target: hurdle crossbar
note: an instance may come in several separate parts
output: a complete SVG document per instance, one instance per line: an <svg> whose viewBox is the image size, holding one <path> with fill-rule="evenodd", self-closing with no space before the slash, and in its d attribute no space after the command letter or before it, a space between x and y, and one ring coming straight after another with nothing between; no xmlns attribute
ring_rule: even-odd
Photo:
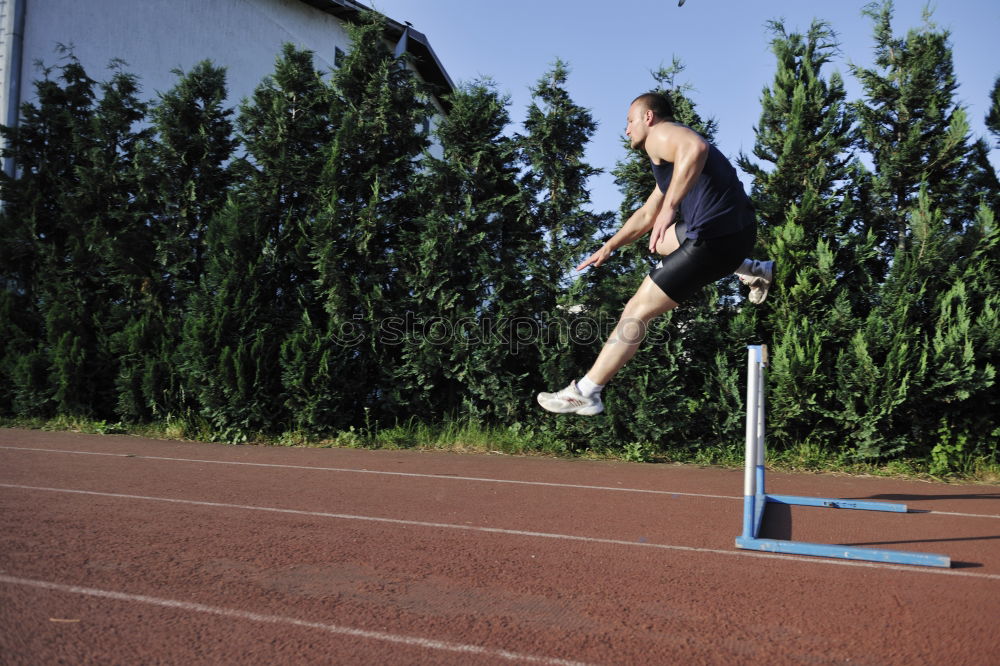
<svg viewBox="0 0 1000 666"><path fill-rule="evenodd" d="M830 544L810 543L790 540L759 538L767 503L860 510L908 513L906 504L780 495L768 495L765 490L765 400L764 371L768 364L767 345L749 345L748 350L748 363L743 525L742 535L736 538L736 548L768 552L948 568L952 565L949 556L938 554L877 549Z"/></svg>

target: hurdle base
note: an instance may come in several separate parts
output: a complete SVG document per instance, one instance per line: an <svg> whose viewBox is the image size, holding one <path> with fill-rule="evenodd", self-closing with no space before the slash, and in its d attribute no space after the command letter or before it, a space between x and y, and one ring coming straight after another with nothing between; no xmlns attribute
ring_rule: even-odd
<svg viewBox="0 0 1000 666"><path fill-rule="evenodd" d="M757 538L760 532L767 503L875 511L905 513L909 511L905 504L777 495L759 494L744 497L744 534L736 538L736 548L766 552L888 563L951 568L950 557L940 554L865 548L831 544L823 544L786 540Z"/></svg>
<svg viewBox="0 0 1000 666"><path fill-rule="evenodd" d="M736 548L775 553L835 558L860 561L951 568L951 561L949 556L937 554L864 548L783 540L750 538L741 536L735 539Z"/></svg>
<svg viewBox="0 0 1000 666"><path fill-rule="evenodd" d="M766 495L766 501L779 504L833 508L904 513L908 512L907 505L885 502L874 502L838 499L805 497L782 495L770 495Z"/></svg>
<svg viewBox="0 0 1000 666"><path fill-rule="evenodd" d="M905 504L767 494L765 488L766 475L765 462L765 410L764 369L768 364L767 345L748 345L747 383L746 448L744 475L743 534L735 539L737 548L767 552L889 563L949 568L952 562L948 556L938 554L865 548L831 544L820 544L797 541L759 538L767 503L902 513L909 512Z"/></svg>

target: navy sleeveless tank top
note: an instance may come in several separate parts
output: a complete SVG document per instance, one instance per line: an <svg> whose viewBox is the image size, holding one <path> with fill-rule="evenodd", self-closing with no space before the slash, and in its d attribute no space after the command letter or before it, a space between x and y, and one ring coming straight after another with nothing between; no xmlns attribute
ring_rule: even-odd
<svg viewBox="0 0 1000 666"><path fill-rule="evenodd" d="M709 144L708 156L704 167L693 187L680 203L680 211L687 225L687 236L696 239L716 238L739 232L754 222L754 214L751 202L746 194L733 166L717 148ZM669 162L657 164L651 162L652 170L660 192L666 192L672 179L674 164Z"/></svg>

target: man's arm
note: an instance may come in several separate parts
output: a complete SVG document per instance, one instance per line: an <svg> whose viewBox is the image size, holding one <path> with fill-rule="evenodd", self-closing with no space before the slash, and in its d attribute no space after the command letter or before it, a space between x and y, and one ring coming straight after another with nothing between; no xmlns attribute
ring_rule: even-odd
<svg viewBox="0 0 1000 666"><path fill-rule="evenodd" d="M652 227L657 214L664 201L664 196L655 185L653 191L642 206L632 214L618 232L597 251L579 265L575 270L580 271L591 265L597 267L604 263L611 254L619 248L630 244L648 232Z"/></svg>
<svg viewBox="0 0 1000 666"><path fill-rule="evenodd" d="M647 145L651 140L650 152L651 156L672 162L674 166L670 185L664 196L664 201L655 218L649 243L649 252L655 252L658 244L667 230L674 222L674 218L681 201L690 191L701 174L707 159L709 148L708 143L692 130L686 127L671 123L661 123L647 140Z"/></svg>

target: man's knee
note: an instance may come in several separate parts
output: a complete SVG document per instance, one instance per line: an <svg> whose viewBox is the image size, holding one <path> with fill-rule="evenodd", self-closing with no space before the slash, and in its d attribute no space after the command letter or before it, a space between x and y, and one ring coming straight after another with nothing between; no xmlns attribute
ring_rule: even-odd
<svg viewBox="0 0 1000 666"><path fill-rule="evenodd" d="M656 317L666 311L666 309L654 306L654 304L640 300L635 303L630 302L629 306L625 308L619 321L619 327L629 327L630 337L637 335L641 337L648 323Z"/></svg>
<svg viewBox="0 0 1000 666"><path fill-rule="evenodd" d="M653 316L649 305L638 292L627 303L622 313L621 321L646 321Z"/></svg>
<svg viewBox="0 0 1000 666"><path fill-rule="evenodd" d="M626 306L623 316L627 316L646 322L678 305L659 287L647 277Z"/></svg>

